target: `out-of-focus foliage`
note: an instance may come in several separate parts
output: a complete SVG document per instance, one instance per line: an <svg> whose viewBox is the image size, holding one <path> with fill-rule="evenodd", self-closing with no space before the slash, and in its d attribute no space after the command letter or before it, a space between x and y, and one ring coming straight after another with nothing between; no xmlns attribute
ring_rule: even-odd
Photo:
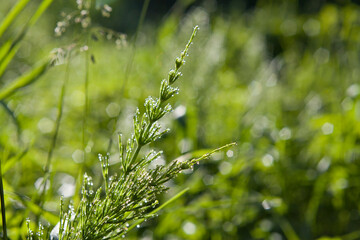
<svg viewBox="0 0 360 240"><path fill-rule="evenodd" d="M360 88L359 79L360 7L349 1L318 4L312 5L310 0L304 6L294 1L258 1L254 4L239 4L237 0L224 5L219 1L178 1L160 18L152 17L139 32L135 50L132 46L131 34L128 45L117 50L114 42L91 39L89 50L94 59L89 72L89 110L87 120L84 170L93 176L99 176L93 183L101 185L101 170L98 166L96 154L110 152L110 163L117 167L119 163L115 144L110 144L120 129L124 135L131 133L132 117L138 104L147 96L156 91L172 60L181 49L191 28L198 23L200 31L184 68L184 80L180 84L181 93L174 103L174 114L163 122L173 130L151 147L166 149L166 155L159 162L169 161L185 153L216 147L236 140L239 146L201 163L192 174L180 176L170 184L173 188L164 199L186 187L190 188L189 192L167 208L157 217L146 222L129 234L129 238L182 239L359 239L360 212L360 145ZM20 234L19 227L25 228L24 219L38 214L36 206L26 204L28 197L33 196L42 173L55 124L58 100L66 66L61 64L49 70L41 80L9 97L4 104L14 113L9 115L6 109L0 108L0 151L5 169L4 173L9 234L16 237ZM71 59L70 76L64 103L64 109L51 171L52 184L47 194L46 210L56 215L59 211L59 196L72 197L79 168L83 165L82 136L84 97L84 52ZM46 56L52 48L67 45L74 40L70 34L61 39L53 37L52 32L60 17L53 6L28 34L14 59L0 81L0 87L22 74L36 61ZM124 1L113 2L113 16L101 22L122 31L122 27L115 24L116 14L126 10L117 7L126 5ZM7 12L11 5L6 2L1 8L0 19ZM128 77L125 71L133 55L134 60ZM52 215L43 217L42 221L51 222ZM22 25L20 21L11 28L15 31ZM64 11L71 7L57 3ZM155 8L150 1L150 10ZM123 89L124 78L128 79Z"/></svg>

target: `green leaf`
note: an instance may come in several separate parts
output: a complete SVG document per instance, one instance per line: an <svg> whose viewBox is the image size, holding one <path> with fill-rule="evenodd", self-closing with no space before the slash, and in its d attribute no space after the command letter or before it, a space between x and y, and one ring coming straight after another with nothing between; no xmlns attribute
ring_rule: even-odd
<svg viewBox="0 0 360 240"><path fill-rule="evenodd" d="M30 201L24 196L20 195L20 194L15 192L11 185L6 182L3 178L4 187L6 195L4 195L8 198L10 197L15 200L20 202L29 210L38 215L40 215L47 221L52 225L56 225L59 221L59 217L43 209L34 203Z"/></svg>
<svg viewBox="0 0 360 240"><path fill-rule="evenodd" d="M43 0L42 2L30 19L24 26L20 34L14 39L10 39L4 46L0 48L0 78L5 71L8 65L11 61L15 55L19 48L23 38L25 37L26 33L30 28L30 27L34 25L39 18L49 6L52 2L54 0ZM7 24L5 21L5 26L3 31L5 31L8 26L11 22ZM1 36L1 29L2 25L0 27L0 38ZM20 12L21 11L17 11L17 14ZM14 15L13 18L17 16Z"/></svg>
<svg viewBox="0 0 360 240"><path fill-rule="evenodd" d="M0 25L0 39L3 34L9 27L11 24L23 9L27 4L30 1L28 0L20 0L10 11Z"/></svg>
<svg viewBox="0 0 360 240"><path fill-rule="evenodd" d="M28 85L29 85L35 81L45 72L47 68L49 63L49 59L45 59L47 60L42 61L37 67L33 69L16 79L11 83L7 86L0 90L0 100L2 100L8 97L14 93L19 89Z"/></svg>
<svg viewBox="0 0 360 240"><path fill-rule="evenodd" d="M20 197L18 197L18 201L19 199L25 206L27 208L31 211L37 215L41 215L41 217L42 217L52 225L56 225L59 221L59 217L43 209L34 203L30 201L28 201Z"/></svg>
<svg viewBox="0 0 360 240"><path fill-rule="evenodd" d="M53 1L54 0L43 0L42 2L35 13L34 14L29 21L28 26L30 27L36 23L36 22L39 18L45 11L50 5Z"/></svg>
<svg viewBox="0 0 360 240"><path fill-rule="evenodd" d="M15 47L10 48L10 49L9 53L8 51L4 58L0 60L0 77L2 76L6 69L9 64L15 55L19 48L19 47L18 43Z"/></svg>
<svg viewBox="0 0 360 240"><path fill-rule="evenodd" d="M25 150L14 156L8 159L4 164L2 168L2 171L4 175L9 169L10 169L25 156L28 151L28 149L25 149Z"/></svg>
<svg viewBox="0 0 360 240"><path fill-rule="evenodd" d="M12 45L12 41L8 40L7 42L3 44L0 48L0 62L5 58L7 54L10 50Z"/></svg>

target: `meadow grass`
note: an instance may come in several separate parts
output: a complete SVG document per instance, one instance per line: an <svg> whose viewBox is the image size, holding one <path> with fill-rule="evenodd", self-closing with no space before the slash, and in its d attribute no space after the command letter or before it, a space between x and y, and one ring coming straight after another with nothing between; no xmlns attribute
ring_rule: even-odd
<svg viewBox="0 0 360 240"><path fill-rule="evenodd" d="M94 193L92 179L86 173L82 179L86 161L87 124L89 103L89 70L90 58L95 61L88 48L92 29L89 25L91 21L89 13L93 6L91 1L78 3L78 10L81 17L81 24L84 29L85 41L79 50L84 52L85 71L84 78L84 99L82 119L82 147L83 155L81 161L78 182L83 182L81 189L82 197L80 202L74 201L79 205L75 212L72 203L67 212L63 208L63 200L61 200L60 218L59 222L51 232L41 224L40 220L45 219L54 225L53 218L44 210L44 205L48 201L50 190L53 185L52 159L57 142L64 109L66 90L69 81L74 49L79 43L73 44L66 48L55 49L53 58L48 58L37 68L13 81L1 91L0 95L2 100L7 98L19 89L30 84L35 81L46 71L48 67L66 62L64 78L60 91L55 122L55 129L51 135L50 142L43 171L43 177L39 178L38 189L33 196L32 201L26 203L25 215L32 211L36 214L35 223L39 225L35 235L31 229L30 221L19 220L27 225L27 239L72 239L76 238L89 239L105 239L123 235L134 226L151 217L162 208L186 192L186 189L156 209L158 202L155 197L168 188L162 185L175 177L179 172L190 168L200 160L209 158L212 153L222 150L222 147L199 158L191 158L181 161L175 160L167 166L160 165L153 169L147 169L150 163L160 157L161 152L151 151L143 157L139 157L142 148L165 134L168 130L163 131L158 123L159 119L172 110L171 105L164 103L178 93L178 89L171 86L181 75L179 69L184 64L189 48L198 29L196 26L189 41L180 57L176 58L174 70L170 70L168 79L162 81L158 98L148 98L145 102L145 111L141 117L138 108L134 118L134 133L125 146L119 136L119 146L121 167L119 173L109 177L109 156L99 155L104 183L104 190L100 187ZM37 19L49 5L52 1L44 1L30 19L29 23L15 41L15 44L10 42L2 47L4 65L2 65L3 73L17 50L27 30ZM0 29L1 34L10 26L12 22L26 5L27 1L20 1L2 22ZM77 12L67 16L65 21L60 23L54 31L62 35L70 25L71 18L76 18ZM1 201L3 221L4 239L7 237L3 184L1 180ZM148 4L148 0L144 5L138 31L142 24ZM10 115L17 121L14 113L4 104ZM131 61L127 68L127 75L131 72ZM124 80L121 92L125 90L126 82ZM17 236L22 235L21 231L17 231ZM148 213L150 207L156 208ZM133 52L132 56L135 56L135 46ZM129 223L134 223L129 227ZM10 168L7 164L6 169Z"/></svg>
<svg viewBox="0 0 360 240"><path fill-rule="evenodd" d="M121 129L124 139L131 137L133 122L132 117L138 105L141 113L146 111L143 100L158 91L158 80L167 74L168 60L174 58L174 49L181 49L192 26L199 24L201 28L186 66L182 71L187 80L176 83L183 92L171 101L175 111L162 119L161 124L173 129L151 145L143 147L143 153L151 150L166 150L155 162L164 164L180 155L199 157L217 147L237 140L239 146L214 155L208 160L194 166L196 172L188 176L188 170L166 184L171 188L159 196L162 203L178 193L182 193L158 212L148 211L149 215L160 215L145 221L135 219L126 238L181 239L331 239L357 239L359 235L358 185L359 87L357 77L359 32L356 27L359 20L359 7L354 4L335 5L326 4L314 12L307 12L288 2L280 4L262 3L257 7L239 14L239 10L212 10L207 6L194 5L183 12L181 4L175 6L156 27L147 22L142 26L135 48L131 39L120 49L115 51L116 44L102 40L97 26L93 28L97 41L91 38L90 51L80 52L85 38L77 38L82 43L77 45L70 63L69 80L66 85L62 117L49 171L49 185L42 209L28 198L40 194L43 171L58 121L59 105L67 64L50 68L44 52L36 51L25 60L31 63L43 58L33 72L20 56L26 52L25 48L40 40L23 37L21 41L26 47L20 48L11 62L2 64L6 67L1 81L0 96L3 96L0 121L3 127L0 139L8 233L12 239L25 238L27 217L31 218L30 228L37 232L36 215L50 232L59 221L59 197L63 186L75 186L80 167L93 178L95 190L104 183L102 168L98 166L97 153L106 156L109 151L109 176L122 166L116 145L118 138L117 134ZM48 44L56 47L68 45L75 31L67 29L62 40L49 39ZM6 40L12 35L5 31L2 37L0 58L9 47ZM89 62L87 91L84 85L86 63L85 54ZM63 198L63 210L68 205L73 196ZM75 194L74 207L81 201L81 195ZM39 34L35 24L27 34ZM125 77L126 67L131 63L131 73ZM125 88L121 91L124 77L128 79ZM56 61L61 61L62 54L58 54ZM88 108L85 119L84 114L86 104Z"/></svg>

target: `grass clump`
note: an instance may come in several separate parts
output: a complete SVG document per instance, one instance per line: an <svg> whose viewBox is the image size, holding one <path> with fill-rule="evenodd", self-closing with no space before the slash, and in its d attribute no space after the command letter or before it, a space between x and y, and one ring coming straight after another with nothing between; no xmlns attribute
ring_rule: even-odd
<svg viewBox="0 0 360 240"><path fill-rule="evenodd" d="M119 134L120 169L117 174L109 176L109 156L99 154L104 182L104 187L94 188L92 177L85 173L81 190L82 198L76 210L71 203L68 210L64 210L64 203L61 199L60 220L50 234L50 239L113 239L120 236L124 236L128 231L145 219L151 217L164 206L157 207L158 203L157 196L168 189L164 184L184 170L189 169L200 160L207 158L213 153L226 147L219 148L198 158L193 158L178 160L174 160L167 165L158 165L154 168L149 168L150 163L161 156L162 152L151 150L143 156L141 151L143 147L155 141L169 131L169 129L163 129L158 121L165 115L171 111L172 107L168 101L178 93L179 89L173 85L181 75L180 69L184 63L190 46L199 28L196 26L185 48L175 60L175 68L169 71L168 78L163 80L161 84L158 98L148 97L144 102L145 109L142 114L138 108L133 118L133 127L134 131L130 138L124 144L122 135ZM47 239L40 226L40 230L35 236L31 230L28 231L28 239ZM173 197L178 197L186 191Z"/></svg>

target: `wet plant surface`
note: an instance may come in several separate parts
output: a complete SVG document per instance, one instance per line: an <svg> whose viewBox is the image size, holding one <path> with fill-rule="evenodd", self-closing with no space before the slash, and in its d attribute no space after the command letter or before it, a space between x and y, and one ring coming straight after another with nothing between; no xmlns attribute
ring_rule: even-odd
<svg viewBox="0 0 360 240"><path fill-rule="evenodd" d="M356 3L295 3L291 1L244 3L225 1L202 1L191 3L179 0L166 10L160 8L154 13L156 2L148 1L130 4L123 1L19 1L5 1L0 8L0 151L7 235L11 239L26 239L28 224L34 238L73 239L103 239L123 236L128 239L359 239L359 211L359 104L360 86L358 81L359 7ZM188 56L184 48L195 25L200 27ZM125 24L123 20L131 11L137 20ZM233 142L238 144L214 153L213 150Z"/></svg>

